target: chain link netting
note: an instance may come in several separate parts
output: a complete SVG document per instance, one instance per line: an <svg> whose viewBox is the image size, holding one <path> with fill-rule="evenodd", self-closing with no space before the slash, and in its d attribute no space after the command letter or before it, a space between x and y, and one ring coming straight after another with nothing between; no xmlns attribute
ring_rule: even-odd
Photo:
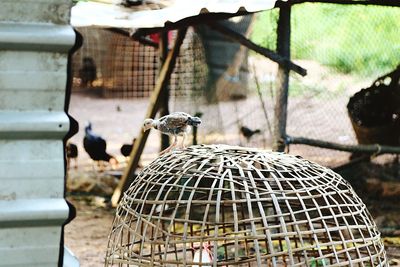
<svg viewBox="0 0 400 267"><path fill-rule="evenodd" d="M363 88L369 87L377 78L393 70L400 62L400 23L398 19L400 15L400 9L392 7L335 5L329 4L304 4L293 6L291 17L291 57L297 63L307 69L307 77L302 77L292 72L290 77L288 111L287 134L295 136L299 136L345 144L356 144L357 142L346 107L350 97ZM273 50L276 50L276 30L278 18L278 9L260 13L253 35L255 41ZM347 161L349 153L301 145L290 145L290 152L300 154L305 157L329 165L336 165ZM267 73L261 70L257 72L262 74L261 79L267 80L274 76L274 70ZM270 90L265 90L269 85L265 82L263 85L266 95ZM273 100L271 93L269 102Z"/></svg>
<svg viewBox="0 0 400 267"><path fill-rule="evenodd" d="M369 87L374 80L395 68L400 63L400 9L394 7L322 4L311 3L292 6L291 19L291 58L299 65L307 69L308 75L303 77L291 71L289 91L287 134L346 144L356 144L357 142L346 107L350 97L363 88ZM257 54L250 52L204 26L191 29L183 45L170 84L170 111L184 111L202 116L203 122L197 133L199 143L222 143L270 149L272 144L272 125L275 105L277 64ZM159 54L156 48L146 47L131 39L103 30L92 30L80 29L86 40L83 47L74 57L74 76L79 82L81 63L85 56L97 59L97 80L91 85L103 87L104 95L110 97L137 98L149 96L154 86L159 66ZM229 20L226 25L236 31L248 36L254 42L276 52L277 26L280 10L274 9L245 18L240 17ZM349 160L349 153L301 145L289 145L289 151L328 166L338 165Z"/></svg>

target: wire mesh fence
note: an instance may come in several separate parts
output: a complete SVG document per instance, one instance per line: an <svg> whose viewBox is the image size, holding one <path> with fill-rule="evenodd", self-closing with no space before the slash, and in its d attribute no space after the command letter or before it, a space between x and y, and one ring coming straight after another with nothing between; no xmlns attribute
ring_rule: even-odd
<svg viewBox="0 0 400 267"><path fill-rule="evenodd" d="M357 143L346 106L350 97L363 88L370 86L375 79L392 70L399 64L399 32L400 22L395 18L400 16L400 9L392 7L362 6L346 6L327 4L303 4L292 7L291 26L291 55L298 64L306 68L308 73L305 78L292 73L290 80L287 131L289 135L305 137L346 144L353 144ZM276 50L276 28L278 17L278 9L262 13L253 33L253 39L271 49ZM307 158L333 166L344 162L349 158L349 153L330 150L300 145L290 145L290 152L302 155ZM265 71L256 69L261 80L267 80L274 76L274 71ZM268 96L267 102L273 101L273 97L269 93L268 84L264 82L263 88Z"/></svg>
<svg viewBox="0 0 400 267"><path fill-rule="evenodd" d="M103 29L84 27L81 28L77 28L77 30L82 36L84 40L82 45L74 54L72 58L72 63L73 85L72 90L77 91L83 88L89 87L91 88L102 87L105 82L103 77L107 75L107 62L110 58L106 56L109 52L110 41L116 34L110 31Z"/></svg>
<svg viewBox="0 0 400 267"><path fill-rule="evenodd" d="M298 136L352 145L357 142L346 107L350 97L363 88L370 86L375 79L392 70L399 64L400 52L399 45L400 9L392 7L319 4L293 5L291 20L291 54L295 62L307 69L308 75L304 78L292 72L290 79L287 131L289 135ZM272 141L272 125L276 91L275 80L278 64L255 54L251 53L221 36L212 36L212 46L203 38L213 31L205 27L190 29L182 47L170 84L170 111L184 111L201 116L203 122L197 133L198 142L206 144L215 143L270 148ZM159 54L156 48L144 46L124 36L104 30L97 30L97 33L82 33L87 37L83 47L74 58L75 80L79 82L84 57L94 57L98 75L92 85L102 87L105 95L109 97L131 98L148 97L153 89L159 65ZM229 20L227 26L245 35L252 31L251 40L270 49L276 51L276 32L279 10L274 9L258 14L256 20L242 17ZM302 145L289 145L289 151L325 165L334 166L348 161L349 153L323 149ZM210 80L210 73L219 76ZM210 91L215 96L210 99Z"/></svg>
<svg viewBox="0 0 400 267"><path fill-rule="evenodd" d="M122 98L131 99L149 97L154 87L160 66L160 54L157 48L144 45L123 34L103 29L88 27L77 29L82 34L84 39L83 46L74 54L73 59L74 90L97 88L103 97L114 98ZM173 73L169 84L172 95L188 96L199 90L204 90L207 76L207 67L204 57L204 50L201 42L196 32L190 29L183 44ZM174 31L169 36L170 42L174 41ZM156 38L156 43L158 43L159 38Z"/></svg>

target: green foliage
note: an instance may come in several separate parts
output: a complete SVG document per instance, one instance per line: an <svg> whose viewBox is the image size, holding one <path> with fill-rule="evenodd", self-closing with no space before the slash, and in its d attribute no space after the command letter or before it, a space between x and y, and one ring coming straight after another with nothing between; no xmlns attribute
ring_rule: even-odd
<svg viewBox="0 0 400 267"><path fill-rule="evenodd" d="M355 72L359 74L367 75L390 70L400 63L400 9L388 7L334 5L329 4L310 4L295 5L292 11L292 58L315 60L336 70L345 73ZM278 16L278 9L260 13L255 23L252 37L253 41L271 49L276 49L276 23Z"/></svg>
<svg viewBox="0 0 400 267"><path fill-rule="evenodd" d="M277 26L276 22L278 18L279 13L277 9L273 9L259 14L258 15L253 27L253 31L251 37L252 41L263 46L272 50L276 50L276 30Z"/></svg>
<svg viewBox="0 0 400 267"><path fill-rule="evenodd" d="M326 266L328 265L325 259L319 259L317 260L314 258L311 259L310 267L315 267Z"/></svg>

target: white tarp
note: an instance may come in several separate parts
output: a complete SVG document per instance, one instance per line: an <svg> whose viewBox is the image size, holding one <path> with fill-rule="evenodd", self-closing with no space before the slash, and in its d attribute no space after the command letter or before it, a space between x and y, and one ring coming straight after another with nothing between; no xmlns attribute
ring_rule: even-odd
<svg viewBox="0 0 400 267"><path fill-rule="evenodd" d="M271 9L274 7L276 0L175 0L170 6L156 10L143 10L139 11L116 4L111 4L89 1L78 2L72 9L71 14L71 24L75 27L86 27L90 26L105 27L128 29L132 32L140 28L147 28L164 27L166 22L170 22L174 23L183 19L205 13L229 13L234 14L240 11L246 11L250 13Z"/></svg>

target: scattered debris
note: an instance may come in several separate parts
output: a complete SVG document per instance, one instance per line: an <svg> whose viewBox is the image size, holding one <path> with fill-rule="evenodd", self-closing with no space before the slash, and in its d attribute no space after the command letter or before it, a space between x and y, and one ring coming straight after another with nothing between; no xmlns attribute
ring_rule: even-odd
<svg viewBox="0 0 400 267"><path fill-rule="evenodd" d="M111 196L115 187L117 186L118 182L118 178L106 172L100 173L91 171L92 172L80 172L69 172L67 180L67 190L72 193L76 192L85 193L89 193L100 196Z"/></svg>

